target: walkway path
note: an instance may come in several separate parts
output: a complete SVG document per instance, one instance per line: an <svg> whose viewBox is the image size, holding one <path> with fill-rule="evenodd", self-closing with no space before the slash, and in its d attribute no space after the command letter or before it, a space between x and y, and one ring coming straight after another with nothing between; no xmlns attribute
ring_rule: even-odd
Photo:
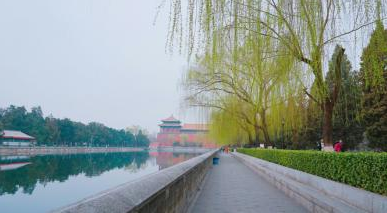
<svg viewBox="0 0 387 213"><path fill-rule="evenodd" d="M207 176L203 187L196 201L193 205L192 210L193 213L218 213L216 212L245 213L251 212L258 213L260 212L265 213L290 212L288 213L308 212L303 207L284 194L274 186L266 181L246 166L237 160L229 154L219 153L220 158L219 165L214 165Z"/></svg>

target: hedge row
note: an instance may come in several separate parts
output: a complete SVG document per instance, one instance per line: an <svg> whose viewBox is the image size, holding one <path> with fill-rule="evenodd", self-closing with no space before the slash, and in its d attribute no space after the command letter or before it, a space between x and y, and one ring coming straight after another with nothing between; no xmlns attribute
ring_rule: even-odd
<svg viewBox="0 0 387 213"><path fill-rule="evenodd" d="M368 152L344 153L325 152L315 151L287 150L257 149L238 149L238 152L242 153L284 166L302 171L322 177L347 184L383 195L387 195L387 153L372 153Z"/></svg>

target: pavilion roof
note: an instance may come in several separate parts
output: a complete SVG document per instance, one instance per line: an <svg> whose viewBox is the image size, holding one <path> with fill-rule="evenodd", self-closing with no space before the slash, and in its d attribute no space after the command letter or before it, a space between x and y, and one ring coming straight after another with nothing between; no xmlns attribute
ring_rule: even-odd
<svg viewBox="0 0 387 213"><path fill-rule="evenodd" d="M176 119L172 114L171 116L167 118L162 120L162 122L171 122L180 123L180 120Z"/></svg>
<svg viewBox="0 0 387 213"><path fill-rule="evenodd" d="M176 122L177 123L164 123L158 125L161 127L181 127L181 124Z"/></svg>
<svg viewBox="0 0 387 213"><path fill-rule="evenodd" d="M24 133L20 131L8 130L4 130L0 135L3 138L7 138L24 139L31 140L35 139L35 138Z"/></svg>

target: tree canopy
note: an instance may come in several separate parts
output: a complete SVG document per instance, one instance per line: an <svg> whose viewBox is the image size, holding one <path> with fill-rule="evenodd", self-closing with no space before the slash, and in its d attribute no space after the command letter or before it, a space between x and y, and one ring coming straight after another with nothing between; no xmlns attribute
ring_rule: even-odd
<svg viewBox="0 0 387 213"><path fill-rule="evenodd" d="M215 108L213 117L214 124L224 120L219 117L238 117L242 114L248 127L240 122L234 122L235 128L242 130L250 138L249 134L263 138L266 144L273 144L270 137L276 140L284 136L281 132L286 131L293 141L299 140L300 131L311 118L320 119L322 131L321 136L328 148L332 146L335 126L342 117L342 109L352 112L345 115L351 119L351 124L355 124L356 102L359 98L358 85L355 81L357 75L349 72L348 62L345 53L345 43L341 39L349 35L356 37L360 32L370 31L376 22L383 20L387 3L383 0L348 1L344 0L221 0L189 0L185 2L180 0L170 0L171 15L168 41L172 48L176 43L180 47L185 47L190 58L195 53L200 72L189 71L186 83L191 89L188 95L188 100L199 106ZM384 81L379 68L379 74L367 75L369 84ZM312 116L302 112L313 108L319 116ZM336 47L331 63L328 57L336 44L343 44ZM344 101L350 97L354 98L354 105L347 109L350 104ZM357 90L355 96L347 94L344 89ZM197 91L193 94L200 94L200 98L192 98L192 85ZM223 116L218 112L221 108L223 114L233 108L231 115ZM236 103L240 104L238 107L230 106ZM340 122L343 124L348 126L348 122Z"/></svg>
<svg viewBox="0 0 387 213"><path fill-rule="evenodd" d="M149 139L140 130L140 133L135 135L128 131L114 129L97 122L92 122L88 124L73 121L67 118L63 119L55 118L51 115L44 117L41 107L33 107L30 112L24 107L19 107L11 105L7 108L0 108L0 121L2 129L11 130L18 130L35 137L39 145L60 145L73 146L77 145L100 146L142 146L147 147L149 144Z"/></svg>
<svg viewBox="0 0 387 213"><path fill-rule="evenodd" d="M362 88L364 94L362 98L362 120L366 129L366 134L372 148L377 148L387 152L387 32L381 22L377 22L376 28L371 37L370 42L364 50L361 58L362 60L360 73L362 78L363 87Z"/></svg>

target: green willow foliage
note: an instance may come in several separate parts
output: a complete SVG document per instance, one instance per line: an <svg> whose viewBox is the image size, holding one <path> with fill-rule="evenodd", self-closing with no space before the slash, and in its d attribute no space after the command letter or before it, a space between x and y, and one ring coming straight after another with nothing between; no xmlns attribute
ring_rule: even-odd
<svg viewBox="0 0 387 213"><path fill-rule="evenodd" d="M284 166L312 174L329 179L347 184L356 187L384 195L387 195L387 182L385 181L387 178L387 153L338 153L311 151L283 150L255 149L238 149L238 152L242 153Z"/></svg>
<svg viewBox="0 0 387 213"><path fill-rule="evenodd" d="M282 56L272 57L271 52L280 51L281 47L275 47L267 37L251 33L246 35L245 44L237 49L238 54L231 55L226 47L216 54L205 54L198 63L197 67L190 69L185 80L186 88L189 93L187 99L193 106L207 107L212 108L212 134L217 140L227 144L234 140L242 142L257 143L260 139L269 145L273 144L269 138L274 134L273 124L277 122L281 116L276 111L272 111L274 105L279 109L292 104L291 102L283 103L283 99L293 97L301 89L300 84L291 79L296 79L295 73L290 71L299 69L295 64L293 67L293 59L287 54ZM297 121L300 119L289 118L288 121ZM283 93L284 88L292 88Z"/></svg>
<svg viewBox="0 0 387 213"><path fill-rule="evenodd" d="M315 0L187 0L187 5L183 4L181 0L170 0L170 28L168 40L171 47L177 42L181 48L185 43L189 57L195 52L199 56L198 64L202 66L202 60L208 65L205 69L210 70L215 68L222 69L227 65L227 69L231 70L231 76L239 82L239 77L244 76L244 72L253 72L270 73L272 68L280 67L289 64L288 69L281 69L281 76L287 76L289 83L273 82L266 76L262 75L258 85L265 85L265 81L276 85L267 96L267 103L262 92L244 82L252 91L249 96L256 97L266 103L253 103L258 106L249 111L247 116L244 112L243 117L249 116L254 130L252 135L260 134L259 138L264 139L265 143L272 144L272 140L266 136L276 138L280 135L282 123L285 122L283 129L290 131L293 136L299 135L299 128L309 118L299 112L308 108L307 103L314 101L323 116L322 125L322 137L326 144L332 144L334 108L340 94L341 80L339 67L335 65L333 91L324 76L327 71L324 66L327 61L327 51L341 38L359 31L369 29L375 20L382 18L387 4L385 0L329 0L325 1ZM199 106L206 107L211 107L214 102L219 103L216 95L212 94L201 98ZM345 50L342 47L335 63L340 64ZM202 76L189 75L191 79ZM262 58L272 58L269 62ZM198 87L205 91L208 87ZM247 136L251 128L247 128ZM236 128L244 129L243 125ZM379 75L372 76L380 79ZM264 47L269 44L269 48Z"/></svg>

